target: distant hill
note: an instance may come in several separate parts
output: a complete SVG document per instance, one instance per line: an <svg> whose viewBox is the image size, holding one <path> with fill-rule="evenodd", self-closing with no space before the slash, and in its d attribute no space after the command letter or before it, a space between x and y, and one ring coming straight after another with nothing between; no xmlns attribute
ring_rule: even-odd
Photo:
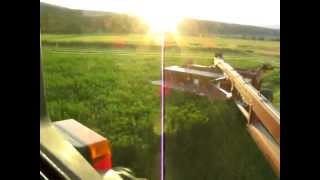
<svg viewBox="0 0 320 180"><path fill-rule="evenodd" d="M262 26L264 27L273 29L280 30L280 25L265 25L267 26Z"/></svg>
<svg viewBox="0 0 320 180"><path fill-rule="evenodd" d="M187 34L195 35L199 34L206 35L211 35L213 34L230 36L239 37L253 37L280 38L280 30L278 30L267 28L253 26L234 24L225 23L221 22L207 21L203 20L187 19L182 22L179 26L179 30L184 33Z"/></svg>
<svg viewBox="0 0 320 180"><path fill-rule="evenodd" d="M41 31L45 33L63 33L67 34L86 33L142 33L147 31L147 25L142 23L142 21L137 17L130 16L125 14L121 14L105 12L92 11L76 10L72 10L67 8L51 5L44 3L40 3L40 19Z"/></svg>
<svg viewBox="0 0 320 180"><path fill-rule="evenodd" d="M79 10L75 10L44 3L40 3L40 17L41 31L45 33L64 33L68 34L81 33L143 33L148 31L148 26L139 18L134 16L130 16L126 14L122 14L106 12ZM271 38L280 39L280 30L251 26L209 21L192 19L185 19L179 24L178 29L180 33L190 35L205 35L203 36L212 35L218 35L242 37Z"/></svg>

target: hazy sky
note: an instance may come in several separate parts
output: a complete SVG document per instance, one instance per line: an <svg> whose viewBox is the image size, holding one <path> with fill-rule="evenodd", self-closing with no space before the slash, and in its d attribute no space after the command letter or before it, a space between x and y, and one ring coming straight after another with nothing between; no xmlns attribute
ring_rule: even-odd
<svg viewBox="0 0 320 180"><path fill-rule="evenodd" d="M280 0L40 0L41 2L45 2L75 9L96 10L112 12L120 12L136 14L155 14L163 16L173 16L190 17L198 19L202 19L249 25L263 26L268 25L280 25Z"/></svg>

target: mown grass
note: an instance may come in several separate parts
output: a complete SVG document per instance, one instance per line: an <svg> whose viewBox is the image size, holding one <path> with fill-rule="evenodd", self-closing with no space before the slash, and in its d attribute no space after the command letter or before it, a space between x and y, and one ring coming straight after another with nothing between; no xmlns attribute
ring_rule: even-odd
<svg viewBox="0 0 320 180"><path fill-rule="evenodd" d="M217 48L221 48L226 51L226 50L240 52L249 52L258 54L263 55L275 56L279 58L279 49L280 47L279 42L272 41L250 40L231 38L221 37L217 36L207 37L197 37L177 35L167 35L166 40L166 44L171 47L188 48L201 49L199 50L207 49L211 50ZM112 34L104 35L106 34L80 35L70 35L62 34L62 35L45 34L41 36L44 44L65 45L83 46L87 45L105 47L123 47L136 47L138 46L147 48L148 47L158 46L160 45L158 37L156 38L151 34L143 35L145 34L127 34L123 35L119 34Z"/></svg>
<svg viewBox="0 0 320 180"><path fill-rule="evenodd" d="M114 166L125 166L133 169L140 176L152 179L159 179L159 167L160 139L159 134L160 112L160 104L159 87L152 85L150 81L160 79L160 51L139 46L141 35L94 35L43 35L45 42L60 42L54 46L44 46L43 51L44 68L46 84L46 92L50 117L54 120L73 118L77 120L106 137L112 142ZM210 102L205 98L179 92L172 91L170 95L166 97L166 179L276 179L271 169L246 130L245 121L232 102ZM270 63L279 68L279 54L276 42L255 41L234 39L216 38L215 45L220 50L225 50L225 58L233 67L254 68L266 62ZM194 63L207 65L212 63L213 52L206 50L202 51L196 48L184 46L179 50L170 48L166 52L166 65L180 65L191 58ZM62 46L63 41L81 41L116 44L119 36L124 39L129 39L132 44L136 43L134 47L121 46L114 46L106 48L94 46L81 47L81 43L76 46ZM270 73L265 80L264 85L279 91L279 70ZM191 37L185 39L194 45L204 43ZM275 104L280 104L277 98ZM248 45L256 47L251 49Z"/></svg>

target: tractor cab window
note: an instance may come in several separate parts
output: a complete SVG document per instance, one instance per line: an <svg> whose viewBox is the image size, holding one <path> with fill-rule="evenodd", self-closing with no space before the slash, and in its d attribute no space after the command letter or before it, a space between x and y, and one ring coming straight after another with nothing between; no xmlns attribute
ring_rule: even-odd
<svg viewBox="0 0 320 180"><path fill-rule="evenodd" d="M40 22L41 26L41 38L43 66L48 113L52 121L57 121L69 119L74 119L102 136L107 138L111 144L112 158L112 165L115 167L119 166L129 168L139 177L146 177L157 180L160 171L156 170L159 163L160 149L160 87L153 85L151 81L160 78L160 49L157 39L147 34L147 26L138 16L102 11L86 10L68 5L68 1L64 2L60 4L53 4L45 2L40 2L41 8Z"/></svg>
<svg viewBox="0 0 320 180"><path fill-rule="evenodd" d="M214 57L220 57L244 77L246 82L262 93L268 103L275 107L276 111L280 109L280 30L229 23L218 22L214 20L205 20L191 13L209 12L203 5L201 8L183 9L182 6L193 7L178 1L126 1L122 3L115 1L79 1L68 0L62 1L40 0L40 17L43 69L48 113L52 121L74 119L109 140L111 146L113 167L119 166L131 169L136 176L151 179L277 179L277 177L246 129L246 119L237 106L243 102L241 94L233 90L233 84L224 84L226 76L222 71L214 66ZM180 15L179 12L183 12L188 15Z"/></svg>

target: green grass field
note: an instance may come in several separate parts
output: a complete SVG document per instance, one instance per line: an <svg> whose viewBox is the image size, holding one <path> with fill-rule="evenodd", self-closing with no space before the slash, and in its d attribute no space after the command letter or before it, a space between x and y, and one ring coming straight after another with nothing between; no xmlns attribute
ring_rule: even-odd
<svg viewBox="0 0 320 180"><path fill-rule="evenodd" d="M114 166L125 166L133 169L138 176L145 177L149 179L158 179L159 173L159 167L160 139L159 134L160 112L160 91L159 87L152 85L150 81L160 79L160 49L157 42L149 36L137 35L42 35L44 68L46 84L46 92L49 113L52 120L75 119L108 138L112 142L113 162ZM268 179L277 179L268 164L254 142L246 131L244 118L232 102L210 102L205 98L179 92L173 92L166 99L166 172L167 179ZM214 51L224 52L225 60L235 67L254 68L266 62L276 66L275 70L266 76L263 85L273 89L275 97L273 103L280 109L280 67L279 42L271 41L259 41L214 37L209 38L195 37L179 37L177 41L171 36L168 43L170 47L179 47L166 50L166 65L181 65L190 58L195 63L206 65L211 64Z"/></svg>

